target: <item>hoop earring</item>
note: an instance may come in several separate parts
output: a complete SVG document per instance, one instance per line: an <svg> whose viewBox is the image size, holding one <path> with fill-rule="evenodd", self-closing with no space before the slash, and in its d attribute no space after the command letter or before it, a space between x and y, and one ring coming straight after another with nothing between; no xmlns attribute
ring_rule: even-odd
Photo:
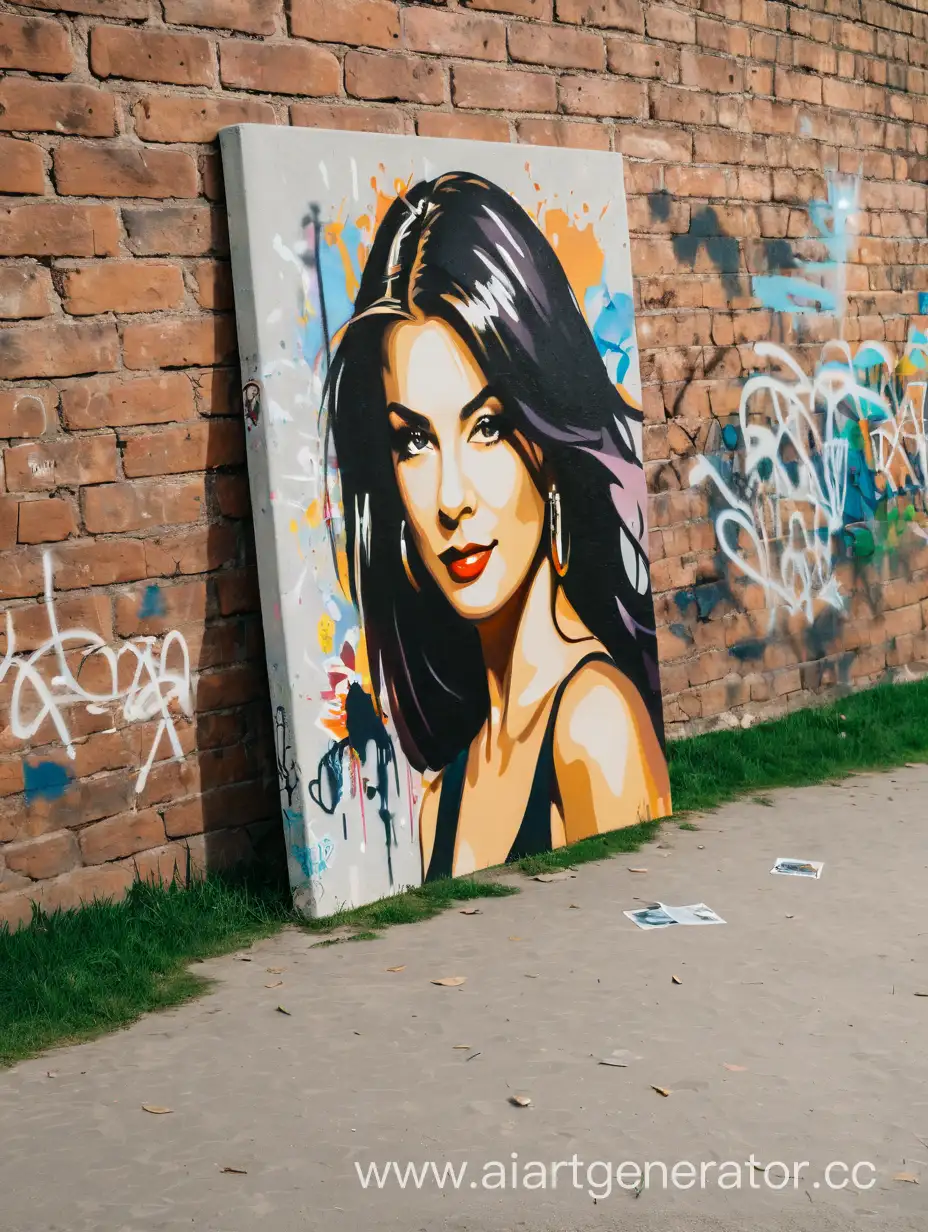
<svg viewBox="0 0 928 1232"><path fill-rule="evenodd" d="M552 563L557 576L562 578L567 574L569 566L570 544L568 539L566 554L564 550L560 495L555 485L551 484L548 496L549 530Z"/></svg>
<svg viewBox="0 0 928 1232"><path fill-rule="evenodd" d="M408 557L407 548L405 538L405 521L401 521L400 536L400 552L404 571L411 587L418 593L421 589L412 572Z"/></svg>

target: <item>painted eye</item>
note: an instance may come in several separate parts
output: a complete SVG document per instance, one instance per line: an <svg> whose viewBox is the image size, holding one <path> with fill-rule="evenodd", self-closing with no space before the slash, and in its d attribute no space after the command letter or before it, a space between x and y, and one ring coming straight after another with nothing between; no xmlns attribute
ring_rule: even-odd
<svg viewBox="0 0 928 1232"><path fill-rule="evenodd" d="M404 444L404 451L407 456L415 456L425 451L429 444L429 437L424 431L413 429L409 431Z"/></svg>
<svg viewBox="0 0 928 1232"><path fill-rule="evenodd" d="M497 443L501 437L501 431L500 416L488 414L481 417L475 425L470 438L484 443Z"/></svg>

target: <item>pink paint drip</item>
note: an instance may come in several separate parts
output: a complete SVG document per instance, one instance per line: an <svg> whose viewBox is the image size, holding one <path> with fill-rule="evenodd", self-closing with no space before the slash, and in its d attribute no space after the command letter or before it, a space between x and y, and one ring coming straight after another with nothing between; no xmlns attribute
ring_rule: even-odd
<svg viewBox="0 0 928 1232"><path fill-rule="evenodd" d="M406 765L406 772L408 796L410 829L411 841L415 842L415 828L413 802L413 788L411 772L408 763Z"/></svg>
<svg viewBox="0 0 928 1232"><path fill-rule="evenodd" d="M361 766L359 761L353 752L350 754L352 766L352 776L357 775L357 787L360 807L362 826L362 838L366 850L367 838L366 822L364 802L364 788L361 773Z"/></svg>

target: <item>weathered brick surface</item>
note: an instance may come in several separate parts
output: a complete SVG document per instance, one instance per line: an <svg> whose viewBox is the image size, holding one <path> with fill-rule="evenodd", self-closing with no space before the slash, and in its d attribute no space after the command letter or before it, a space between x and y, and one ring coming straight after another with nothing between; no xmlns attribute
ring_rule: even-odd
<svg viewBox="0 0 928 1232"><path fill-rule="evenodd" d="M866 585L841 564L849 610L828 645L812 641L797 613L771 638L763 588L739 579L720 556L707 489L688 487L692 459L737 409L756 341L780 339L810 366L834 322L773 314L751 295L751 279L786 259L822 260L809 223L808 202L826 197L829 171L861 176L861 212L848 266L844 339L876 339L900 352L928 291L928 16L919 0L546 0L470 0L465 5L398 0L10 0L0 13L0 573L0 606L12 609L16 652L35 650L50 636L44 562L52 562L57 620L78 634L67 653L86 681L105 688L106 659L82 654L97 636L108 646L180 630L190 651L194 716L176 715L184 761L174 765L162 738L145 791L135 792L157 725L126 723L118 704L67 712L76 756L67 760L50 718L29 744L14 739L7 719L12 677L0 684L0 842L6 855L0 919L28 920L33 900L52 908L124 891L135 874L168 876L250 855L249 828L277 814L272 753L245 745L267 703L245 469L228 238L216 137L222 126L249 121L623 152L641 365L652 566L668 728L694 731L753 712L775 714L845 685L865 685L928 660L928 548L887 559ZM75 778L55 800L24 796L24 763L50 758L68 765ZM0 656L9 648L0 610Z"/></svg>

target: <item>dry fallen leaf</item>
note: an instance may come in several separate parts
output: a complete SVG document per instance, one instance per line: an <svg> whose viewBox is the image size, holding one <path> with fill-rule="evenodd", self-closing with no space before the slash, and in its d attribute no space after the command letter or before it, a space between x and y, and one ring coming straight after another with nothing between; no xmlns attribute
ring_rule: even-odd
<svg viewBox="0 0 928 1232"><path fill-rule="evenodd" d="M916 1175L912 1173L904 1172L900 1172L893 1176L893 1181L912 1183L916 1185L920 1183Z"/></svg>
<svg viewBox="0 0 928 1232"><path fill-rule="evenodd" d="M573 904L569 904L569 909L580 909L579 905L575 904L571 903Z"/></svg>
<svg viewBox="0 0 928 1232"><path fill-rule="evenodd" d="M242 1168L231 1166L223 1166L220 1170L222 1173L247 1174L247 1170Z"/></svg>
<svg viewBox="0 0 928 1232"><path fill-rule="evenodd" d="M650 870L644 867L629 867L628 871L632 873L646 873Z"/></svg>
<svg viewBox="0 0 928 1232"><path fill-rule="evenodd" d="M566 880L576 876L576 874L568 871L557 871L557 872L537 874L533 879L540 882L556 882Z"/></svg>
<svg viewBox="0 0 928 1232"><path fill-rule="evenodd" d="M472 907L470 908L460 909L460 914L462 914L470 916L478 914L481 914L481 910L478 908Z"/></svg>
<svg viewBox="0 0 928 1232"><path fill-rule="evenodd" d="M254 961L250 956L237 955L235 956L237 961L248 962Z"/></svg>
<svg viewBox="0 0 928 1232"><path fill-rule="evenodd" d="M723 1063L724 1068L732 1072L746 1072L747 1067L731 1063Z"/></svg>
<svg viewBox="0 0 928 1232"><path fill-rule="evenodd" d="M270 967L266 968L266 972L270 974L281 974L286 969L279 967Z"/></svg>
<svg viewBox="0 0 928 1232"><path fill-rule="evenodd" d="M404 971L406 969L405 964L400 964L402 965L393 966L386 968L386 971L392 973L396 973Z"/></svg>
<svg viewBox="0 0 928 1232"><path fill-rule="evenodd" d="M527 1107L531 1105L532 1101L530 1097L523 1095L511 1095L509 1101L510 1103L519 1107Z"/></svg>
<svg viewBox="0 0 928 1232"><path fill-rule="evenodd" d="M928 997L928 991L917 991L913 994L917 997Z"/></svg>
<svg viewBox="0 0 928 1232"><path fill-rule="evenodd" d="M673 984L678 985L682 985L682 981L677 975L672 975L671 979Z"/></svg>
<svg viewBox="0 0 928 1232"><path fill-rule="evenodd" d="M615 1058L598 1058L598 1064L613 1067L620 1067L624 1068L627 1067L627 1062L619 1060Z"/></svg>
<svg viewBox="0 0 928 1232"><path fill-rule="evenodd" d="M430 980L431 984L446 987L457 987L461 985L466 981L466 977L454 976L456 977L448 977Z"/></svg>
<svg viewBox="0 0 928 1232"><path fill-rule="evenodd" d="M143 1104L141 1109L148 1113L156 1115L163 1115L172 1113L174 1109L164 1106Z"/></svg>
<svg viewBox="0 0 928 1232"><path fill-rule="evenodd" d="M267 989L271 989L283 986L283 981L277 980L277 981L266 983L264 987Z"/></svg>
<svg viewBox="0 0 928 1232"><path fill-rule="evenodd" d="M47 1071L46 1077L51 1078L55 1078L59 1075L57 1071Z"/></svg>
<svg viewBox="0 0 928 1232"><path fill-rule="evenodd" d="M281 1005L278 1005L276 1008L277 1012L279 1012L285 1015L290 1016L290 1011L286 1009Z"/></svg>
<svg viewBox="0 0 928 1232"><path fill-rule="evenodd" d="M539 978L539 977L537 973L525 973L525 978Z"/></svg>
<svg viewBox="0 0 928 1232"><path fill-rule="evenodd" d="M468 1044L459 1044L453 1046L453 1049L460 1050L470 1050L471 1046Z"/></svg>
<svg viewBox="0 0 928 1232"><path fill-rule="evenodd" d="M509 935L508 939L511 941L521 941L523 937L516 935Z"/></svg>
<svg viewBox="0 0 928 1232"><path fill-rule="evenodd" d="M652 1089L657 1093L663 1097L668 1097L672 1093L669 1089L658 1086L652 1084Z"/></svg>

